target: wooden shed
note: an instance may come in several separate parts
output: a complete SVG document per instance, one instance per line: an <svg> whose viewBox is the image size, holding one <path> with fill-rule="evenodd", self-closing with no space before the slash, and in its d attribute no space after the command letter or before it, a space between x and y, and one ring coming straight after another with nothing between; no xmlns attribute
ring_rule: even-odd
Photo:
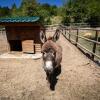
<svg viewBox="0 0 100 100"><path fill-rule="evenodd" d="M16 18L4 18L0 19L0 25L3 25L5 27L6 31L7 40L8 44L8 50L11 51L21 51L27 53L36 53L41 52L41 42L39 36L40 31L43 26L40 24L39 19L41 18L37 17L18 17Z"/></svg>

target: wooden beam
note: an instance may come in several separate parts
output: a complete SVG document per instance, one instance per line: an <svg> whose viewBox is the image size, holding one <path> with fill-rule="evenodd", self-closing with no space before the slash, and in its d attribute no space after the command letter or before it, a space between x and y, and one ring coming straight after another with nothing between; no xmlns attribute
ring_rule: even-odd
<svg viewBox="0 0 100 100"><path fill-rule="evenodd" d="M0 23L0 25L5 26L41 26L41 24L39 23L23 23L19 22L21 23Z"/></svg>

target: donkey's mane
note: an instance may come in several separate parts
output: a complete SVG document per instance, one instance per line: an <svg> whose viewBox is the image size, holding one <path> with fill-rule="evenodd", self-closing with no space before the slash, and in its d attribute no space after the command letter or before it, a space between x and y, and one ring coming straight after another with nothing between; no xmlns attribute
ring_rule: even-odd
<svg viewBox="0 0 100 100"><path fill-rule="evenodd" d="M50 35L47 40L52 40L52 37Z"/></svg>
<svg viewBox="0 0 100 100"><path fill-rule="evenodd" d="M43 44L42 48L42 52L45 51L49 50L47 49L53 49L56 53L58 48L58 47L56 43L51 40L53 38L51 37Z"/></svg>

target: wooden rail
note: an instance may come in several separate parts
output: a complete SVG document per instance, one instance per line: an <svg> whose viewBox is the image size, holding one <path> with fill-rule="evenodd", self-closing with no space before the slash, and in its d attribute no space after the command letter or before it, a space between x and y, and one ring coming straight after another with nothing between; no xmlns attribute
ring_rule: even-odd
<svg viewBox="0 0 100 100"><path fill-rule="evenodd" d="M62 33L64 36L66 38L70 41L74 42L76 46L83 49L87 51L91 54L93 55L91 56L94 61L94 58L95 56L100 59L100 56L95 53L96 51L96 45L100 45L100 43L98 40L97 42L98 36L99 33L100 35L99 31L100 33L100 29L94 28L93 29L89 28L84 28L86 29L82 28L69 28L66 26L61 25L60 27L62 31ZM94 40L84 37L79 35L79 30L91 30L95 31L95 35ZM93 46L92 51L91 51L79 43L79 38L80 38L89 42L92 42L93 44ZM76 35L71 33L71 30L76 30ZM76 38L76 40L72 39L71 36L77 37ZM65 35L68 34L68 37ZM70 32L66 32L66 30L68 31Z"/></svg>

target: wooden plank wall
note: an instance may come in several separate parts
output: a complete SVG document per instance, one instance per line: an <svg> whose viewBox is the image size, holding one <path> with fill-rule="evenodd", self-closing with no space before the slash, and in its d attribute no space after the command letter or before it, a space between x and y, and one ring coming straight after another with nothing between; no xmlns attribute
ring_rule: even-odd
<svg viewBox="0 0 100 100"><path fill-rule="evenodd" d="M35 53L34 50L34 40L25 40L23 41L22 42L22 48L24 53Z"/></svg>
<svg viewBox="0 0 100 100"><path fill-rule="evenodd" d="M41 52L41 42L39 36L40 31L40 27L38 26L20 26L14 27L16 26L7 26L6 28L7 34L7 38L8 42L10 40L21 40L22 42L22 49L24 53L25 51L31 53L36 53Z"/></svg>

